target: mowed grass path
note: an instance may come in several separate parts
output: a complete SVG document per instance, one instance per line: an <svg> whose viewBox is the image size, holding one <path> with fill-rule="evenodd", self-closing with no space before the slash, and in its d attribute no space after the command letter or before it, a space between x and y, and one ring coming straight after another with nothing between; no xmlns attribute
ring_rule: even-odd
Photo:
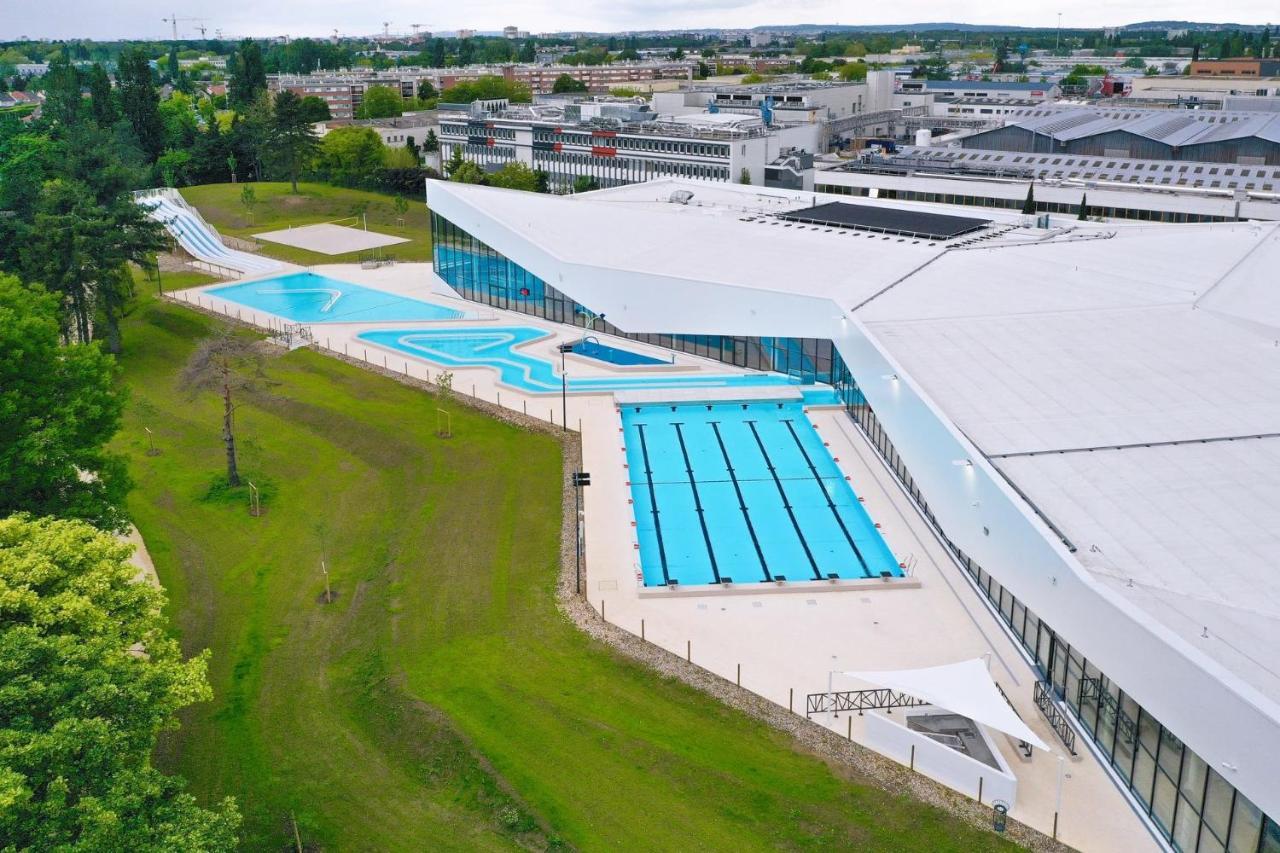
<svg viewBox="0 0 1280 853"><path fill-rule="evenodd" d="M356 206L367 203L368 229L411 241L388 247L383 251L402 261L417 262L431 260L429 216L421 193L405 197L410 207L404 215L404 226L399 224L393 195L338 187L320 183L299 183L299 193L293 195L290 184L283 182L258 182L247 184L214 184L185 187L179 190L187 202L197 208L205 219L222 233L249 239L256 233L350 218ZM358 262L360 252L332 255L262 241L261 254L301 265ZM258 202L251 217L241 202L241 194L245 185L253 187ZM339 224L362 228L362 222L351 220Z"/></svg>
<svg viewBox="0 0 1280 853"><path fill-rule="evenodd" d="M118 447L130 455L137 485L129 505L154 558L186 650L212 649L213 702L191 709L157 756L162 766L185 775L202 800L233 794L245 815L245 849L292 849L292 813L306 843L332 850L418 850L571 847L583 849L693 850L814 849L969 851L997 848L1004 843L921 804L842 777L842 771L796 750L788 738L675 681L663 679L580 634L553 604L560 523L561 451L553 438L503 425L453 403L453 439L435 437L435 397L305 350L274 358L266 369L273 385L245 398L236 414L244 473L262 488L266 513L249 518L243 496L215 488L223 463L217 398L191 399L177 387L177 374L195 342L218 322L185 309L144 299L125 325L124 377L134 392ZM338 600L321 605L320 530ZM161 455L148 457L143 426L152 428Z"/></svg>

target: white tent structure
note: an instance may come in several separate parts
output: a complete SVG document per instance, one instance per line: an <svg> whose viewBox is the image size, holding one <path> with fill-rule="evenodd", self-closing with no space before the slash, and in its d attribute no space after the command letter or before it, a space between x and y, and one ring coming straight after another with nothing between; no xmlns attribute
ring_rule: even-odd
<svg viewBox="0 0 1280 853"><path fill-rule="evenodd" d="M981 658L956 663L918 669L889 671L845 671L843 675L885 688L896 690L1017 738L1046 752L1051 749L1019 717L1000 692Z"/></svg>

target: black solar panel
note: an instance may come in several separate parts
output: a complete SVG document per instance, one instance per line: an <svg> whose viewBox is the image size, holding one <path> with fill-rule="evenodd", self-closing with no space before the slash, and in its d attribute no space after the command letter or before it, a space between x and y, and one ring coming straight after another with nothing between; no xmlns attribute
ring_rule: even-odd
<svg viewBox="0 0 1280 853"><path fill-rule="evenodd" d="M780 218L794 222L843 227L940 240L947 240L979 229L989 224L989 220L843 202L833 202L780 214Z"/></svg>

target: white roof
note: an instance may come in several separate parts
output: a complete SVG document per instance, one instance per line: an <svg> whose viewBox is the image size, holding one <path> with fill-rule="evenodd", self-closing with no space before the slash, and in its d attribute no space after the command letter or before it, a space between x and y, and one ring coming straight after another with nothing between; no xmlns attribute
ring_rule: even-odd
<svg viewBox="0 0 1280 853"><path fill-rule="evenodd" d="M1117 227L1113 238L1052 245L951 252L858 311L869 330L968 438L1077 546L1076 557L1094 576L1271 698L1280 700L1280 668L1273 660L1280 641L1280 525L1280 298L1272 272L1280 262L1280 223Z"/></svg>
<svg viewBox="0 0 1280 853"><path fill-rule="evenodd" d="M972 659L956 663L918 669L891 671L845 671L843 675L876 685L899 691L1015 737L1045 751L1050 749L1019 717L998 689L982 660Z"/></svg>
<svg viewBox="0 0 1280 853"><path fill-rule="evenodd" d="M1017 228L1018 214L984 213L1012 230L958 248L836 229L784 227L769 215L811 203L813 194L705 182L662 180L565 198L476 187L445 186L565 261L762 290L830 298L855 317L954 424L1016 484L1077 547L1076 557L1094 576L1273 700L1280 701L1280 681L1268 660L1280 646L1280 544L1280 354L1279 223L1075 226L1067 235ZM955 213L954 207L857 199L857 203ZM694 191L687 207L668 201L677 188Z"/></svg>

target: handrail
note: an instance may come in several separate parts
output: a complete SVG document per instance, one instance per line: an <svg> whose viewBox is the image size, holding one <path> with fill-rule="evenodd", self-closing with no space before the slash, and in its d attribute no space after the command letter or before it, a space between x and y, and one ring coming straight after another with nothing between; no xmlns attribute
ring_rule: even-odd
<svg viewBox="0 0 1280 853"><path fill-rule="evenodd" d="M1046 718L1050 726L1072 756L1076 756L1075 742L1076 736L1065 714L1060 710L1053 696L1053 687L1048 681L1038 680L1035 684L1033 693L1036 706Z"/></svg>

